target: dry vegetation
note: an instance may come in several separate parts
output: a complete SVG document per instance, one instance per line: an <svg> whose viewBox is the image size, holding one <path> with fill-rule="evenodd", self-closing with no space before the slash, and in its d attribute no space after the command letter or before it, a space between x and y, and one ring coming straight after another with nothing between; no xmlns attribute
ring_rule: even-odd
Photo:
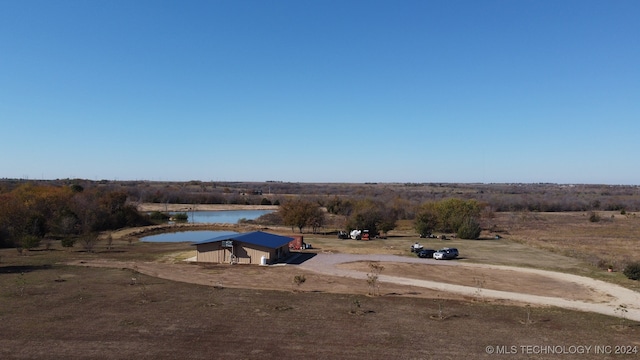
<svg viewBox="0 0 640 360"><path fill-rule="evenodd" d="M590 264L601 269L611 267L616 271L621 271L625 264L631 261L640 259L640 217L633 213L622 215L618 212L599 212L601 220L597 222L588 221L588 212L550 213L499 213L495 220L496 229L506 229L509 238L527 245L586 261Z"/></svg>

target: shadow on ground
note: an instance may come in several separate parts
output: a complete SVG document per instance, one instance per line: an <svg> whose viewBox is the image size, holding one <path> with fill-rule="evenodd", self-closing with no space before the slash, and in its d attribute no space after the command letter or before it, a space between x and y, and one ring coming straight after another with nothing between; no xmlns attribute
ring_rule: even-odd
<svg viewBox="0 0 640 360"><path fill-rule="evenodd" d="M27 273L38 270L43 270L50 269L51 265L30 266L26 265L24 266L8 266L0 267L0 274L26 273Z"/></svg>
<svg viewBox="0 0 640 360"><path fill-rule="evenodd" d="M312 258L316 256L316 253L291 253L293 254L286 259L281 262L281 263L293 265L299 265Z"/></svg>

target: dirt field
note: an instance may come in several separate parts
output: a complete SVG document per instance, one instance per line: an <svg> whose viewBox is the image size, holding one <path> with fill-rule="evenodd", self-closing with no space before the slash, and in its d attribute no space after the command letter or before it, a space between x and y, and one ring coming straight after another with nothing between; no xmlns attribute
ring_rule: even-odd
<svg viewBox="0 0 640 360"><path fill-rule="evenodd" d="M272 291L205 286L165 280L134 273L129 270L65 266L54 266L21 273L2 273L2 331L0 339L0 356L4 359L161 359L214 359L235 357L245 359L360 359L364 357L374 359L457 359L464 355L489 359L495 356L487 353L486 347L535 345L558 346L614 346L618 344L637 344L639 327L625 325L618 320L603 316L548 308L527 308L390 295L377 297L317 292ZM510 358L549 358L542 355L532 356L520 350ZM588 356L574 354L561 357L570 359L603 358L592 354Z"/></svg>
<svg viewBox="0 0 640 360"><path fill-rule="evenodd" d="M237 357L247 359L291 359L295 358L328 359L390 358L411 359L455 359L465 356L489 359L496 355L487 353L486 347L517 347L518 352L508 358L548 358L548 356L525 353L528 345L561 346L613 346L622 344L640 346L638 339L640 328L636 323L601 315L550 308L515 306L483 301L473 297L458 297L423 289L385 284L381 286L381 296L366 296L367 284L364 280L329 276L302 271L294 266L259 267L222 265L200 266L171 262L180 246L169 244L162 249L146 244L127 245L119 244L113 252L89 254L78 251L66 252L59 250L34 252L21 258L3 249L0 270L1 322L0 357L4 359L174 359L178 353L181 358L198 359ZM190 282L173 281L140 273L159 269ZM148 251L157 256L155 262L120 260ZM568 359L603 358L592 353L562 355ZM299 287L292 283L293 276L306 275L306 282ZM78 262L78 266L55 264L65 258ZM85 266L93 262L111 263L111 268ZM390 265L389 272L403 271ZM265 290L272 287L282 290Z"/></svg>

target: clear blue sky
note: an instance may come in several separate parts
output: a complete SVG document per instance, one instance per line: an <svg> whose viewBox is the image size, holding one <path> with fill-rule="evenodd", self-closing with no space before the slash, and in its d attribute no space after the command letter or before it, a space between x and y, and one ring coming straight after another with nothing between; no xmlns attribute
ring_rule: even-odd
<svg viewBox="0 0 640 360"><path fill-rule="evenodd" d="M56 179L75 178L119 180L349 182L526 182L640 184L640 0L550 0L290 1L32 0L0 0L0 178Z"/></svg>

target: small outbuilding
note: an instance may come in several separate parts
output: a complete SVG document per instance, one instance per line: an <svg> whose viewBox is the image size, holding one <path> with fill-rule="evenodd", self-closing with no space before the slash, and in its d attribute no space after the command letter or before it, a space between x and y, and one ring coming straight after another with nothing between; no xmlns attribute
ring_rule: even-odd
<svg viewBox="0 0 640 360"><path fill-rule="evenodd" d="M259 264L264 265L274 263L289 256L289 243L295 239L291 237L282 236L259 231L254 232L225 235L194 243L197 251L197 262L215 263L246 264Z"/></svg>

